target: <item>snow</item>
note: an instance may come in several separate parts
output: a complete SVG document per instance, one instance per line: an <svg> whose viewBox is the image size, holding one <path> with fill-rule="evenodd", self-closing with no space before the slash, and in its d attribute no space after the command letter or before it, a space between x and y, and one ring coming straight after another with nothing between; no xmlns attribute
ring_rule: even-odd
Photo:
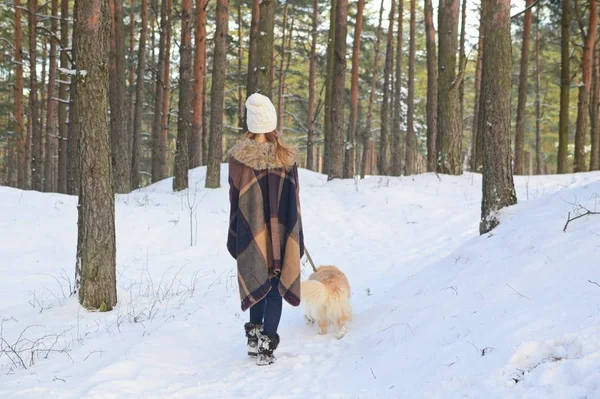
<svg viewBox="0 0 600 399"><path fill-rule="evenodd" d="M600 173L515 178L519 203L499 213L501 224L489 234L478 236L481 194L481 175L467 174L457 177L429 174L403 178L370 177L361 181L350 180L326 182L326 177L301 169L300 180L306 244L317 264L336 264L347 274L353 290L354 318L344 339L336 340L333 332L323 337L304 323L303 308L284 307L277 364L259 369L246 357L243 324L249 315L240 311L235 265L225 249L228 214L227 169L223 166L221 190L203 190L204 167L190 171L191 193L171 193L171 178L128 195L117 195L116 219L119 304L112 313L87 312L69 294L75 263L77 201L74 197L0 188L0 260L0 317L3 321L0 344L0 397L13 398L242 398L600 398L600 285L599 253L600 216L591 215L572 222L563 233L568 211L574 214L600 205ZM305 278L311 266L303 264Z"/></svg>

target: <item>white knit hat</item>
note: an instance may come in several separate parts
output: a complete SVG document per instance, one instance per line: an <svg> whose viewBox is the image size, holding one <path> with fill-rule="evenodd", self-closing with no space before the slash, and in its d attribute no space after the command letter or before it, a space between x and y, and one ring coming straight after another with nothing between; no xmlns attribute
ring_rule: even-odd
<svg viewBox="0 0 600 399"><path fill-rule="evenodd" d="M277 114L274 106L269 98L259 93L255 93L249 96L245 104L247 111L247 124L249 132L255 134L263 134L275 131L277 127Z"/></svg>

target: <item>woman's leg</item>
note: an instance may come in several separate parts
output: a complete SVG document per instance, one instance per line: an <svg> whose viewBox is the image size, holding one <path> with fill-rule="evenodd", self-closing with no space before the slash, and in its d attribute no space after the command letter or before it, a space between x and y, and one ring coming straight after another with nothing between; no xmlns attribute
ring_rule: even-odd
<svg viewBox="0 0 600 399"><path fill-rule="evenodd" d="M265 298L264 316L263 331L268 335L276 335L281 316L282 310L282 298L279 292L278 285L280 281L276 278L271 279L272 284L272 288Z"/></svg>
<svg viewBox="0 0 600 399"><path fill-rule="evenodd" d="M250 323L253 324L263 324L263 320L265 311L266 297L265 297L258 302L250 308Z"/></svg>

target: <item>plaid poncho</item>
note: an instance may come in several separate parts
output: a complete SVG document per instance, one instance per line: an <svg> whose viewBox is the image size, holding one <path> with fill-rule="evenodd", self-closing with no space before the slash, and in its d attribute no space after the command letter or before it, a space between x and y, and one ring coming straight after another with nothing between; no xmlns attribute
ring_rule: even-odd
<svg viewBox="0 0 600 399"><path fill-rule="evenodd" d="M299 198L298 173L296 162L291 168L286 168L277 162L274 145L270 143L258 143L247 138L230 150L229 170L230 200L231 205L229 230L227 243L228 251L237 262L239 288L241 299L241 309L245 311L263 298L271 288L270 278L276 277L280 279L279 290L283 298L294 307L300 304L300 260L304 253L304 249Z"/></svg>

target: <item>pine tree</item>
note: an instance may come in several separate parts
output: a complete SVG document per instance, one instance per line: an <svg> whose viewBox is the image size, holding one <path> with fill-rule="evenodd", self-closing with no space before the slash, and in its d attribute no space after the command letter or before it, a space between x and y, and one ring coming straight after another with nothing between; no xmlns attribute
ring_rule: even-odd
<svg viewBox="0 0 600 399"><path fill-rule="evenodd" d="M396 56L395 77L393 99L394 97L394 110L392 120L392 160L391 175L399 177L402 173L402 147L401 143L402 139L401 124L402 82L402 66L403 44L403 6L404 8L403 0L399 0L398 15L398 19L397 23L398 29L396 44Z"/></svg>
<svg viewBox="0 0 600 399"><path fill-rule="evenodd" d="M226 0L217 0L216 28L215 32L214 43L211 96L210 136L208 154L208 162L206 182L206 188L220 188L220 169L223 151L222 146L222 116L224 105L224 91L227 66L226 58L228 45L227 34L229 11L229 2Z"/></svg>
<svg viewBox="0 0 600 399"><path fill-rule="evenodd" d="M180 53L179 86L179 104L176 148L174 170L173 191L179 191L188 188L188 171L189 165L188 138L191 133L192 116L191 112L193 104L192 75L192 45L191 41L192 23L191 19L192 13L192 0L182 0L182 19Z"/></svg>
<svg viewBox="0 0 600 399"><path fill-rule="evenodd" d="M489 0L487 4L489 8L486 15L485 56L483 60L483 85L482 89L483 107L481 116L483 119L484 157L482 211L480 227L480 233L484 234L495 228L499 223L497 212L501 209L516 203L516 197L513 179L511 158L510 135L511 119L510 115L511 107L511 80L512 68L510 24L510 0Z"/></svg>
<svg viewBox="0 0 600 399"><path fill-rule="evenodd" d="M22 189L26 188L26 170L25 137L24 114L23 94L24 84L23 70L22 45L22 36L21 7L20 0L14 0L15 16L15 71L15 94L14 101L16 125L17 149L17 170L18 179L17 186Z"/></svg>
<svg viewBox="0 0 600 399"><path fill-rule="evenodd" d="M477 61L475 79L475 97L472 129L471 152L471 163L470 167L472 172L481 172L483 167L483 136L480 132L480 124L481 102L480 96L481 92L482 74L482 69L484 49L485 24L486 6L487 0L482 0L480 7L480 16L479 35Z"/></svg>
<svg viewBox="0 0 600 399"><path fill-rule="evenodd" d="M203 160L202 153L202 131L204 80L206 64L205 58L206 36L206 4L205 0L196 0L195 37L194 62L193 103L193 110L192 131L189 149L189 157L190 167L193 168L200 166Z"/></svg>
<svg viewBox="0 0 600 399"><path fill-rule="evenodd" d="M106 111L108 107L108 48L110 32L108 1L86 0L77 0L76 5L78 17L75 21L77 62L77 75L78 83L76 100L78 108L81 131L81 154L83 161L81 167L78 214L78 239L75 287L78 291L80 304L88 309L112 310L117 302L116 277L115 206L110 154L108 118Z"/></svg>
<svg viewBox="0 0 600 399"><path fill-rule="evenodd" d="M559 140L557 160L557 173L567 173L568 169L567 164L569 136L569 121L570 73L570 7L569 0L562 0L561 31L561 60L560 101L559 124Z"/></svg>
<svg viewBox="0 0 600 399"><path fill-rule="evenodd" d="M527 98L527 81L529 72L528 68L530 40L531 33L532 17L531 7L533 0L526 0L526 6L527 10L524 16L520 70L516 126L515 145L515 174L520 175L524 174L524 164L523 166L525 131L526 108Z"/></svg>
<svg viewBox="0 0 600 399"><path fill-rule="evenodd" d="M132 151L131 182L131 188L135 190L140 187L140 168L141 146L141 137L144 95L144 85L145 61L147 22L147 0L142 0L141 5L141 21L139 45L136 90L136 96L134 112L133 138Z"/></svg>
<svg viewBox="0 0 600 399"><path fill-rule="evenodd" d="M31 132L30 137L32 145L31 164L31 177L32 188L38 191L42 191L43 187L43 181L42 168L43 164L42 141L42 128L40 125L40 119L38 95L37 64L37 20L38 4L37 0L28 0L28 22L29 44L30 85L29 88L29 106L30 108L29 119L31 126Z"/></svg>
<svg viewBox="0 0 600 399"><path fill-rule="evenodd" d="M389 120L391 89L391 76L393 68L393 31L395 12L395 0L392 1L389 22L389 26L387 36L387 43L384 73L384 86L383 101L381 107L381 128L378 161L378 173L382 175L388 174L389 170L388 154L389 150Z"/></svg>
<svg viewBox="0 0 600 399"><path fill-rule="evenodd" d="M437 169L437 100L438 96L437 77L437 55L434 23L433 22L433 9L432 0L425 0L425 5L424 9L425 15L426 41L427 65L427 103L426 107L427 121L427 172L435 172Z"/></svg>
<svg viewBox="0 0 600 399"><path fill-rule="evenodd" d="M330 154L331 156L330 167L328 175L328 180L343 178L344 148L344 130L345 86L346 54L347 42L346 44L347 30L348 8L348 0L337 0L336 11L335 44L335 51L333 75L333 84L331 110L331 123L332 129Z"/></svg>
<svg viewBox="0 0 600 399"><path fill-rule="evenodd" d="M318 21L318 0L313 0L312 25L312 36L311 50L309 64L309 93L307 117L308 121L307 146L307 170L317 171L318 167L315 161L315 138L316 122L315 118L316 104L316 89L317 55Z"/></svg>
<svg viewBox="0 0 600 399"><path fill-rule="evenodd" d="M350 110L350 116L346 149L344 160L344 178L351 178L355 175L356 155L356 140L358 128L358 123L359 83L360 55L361 38L363 22L363 16L365 1L359 0L357 10L355 21L354 39L352 57L351 87Z"/></svg>
<svg viewBox="0 0 600 399"><path fill-rule="evenodd" d="M414 129L414 120L415 106L414 102L415 82L415 45L416 35L415 37L416 25L415 4L416 0L410 0L410 33L409 56L408 87L408 96L407 100L408 106L407 125L406 148L406 175L411 175L417 172L416 167L416 156L417 152L416 141L416 137Z"/></svg>
<svg viewBox="0 0 600 399"><path fill-rule="evenodd" d="M54 166L54 149L56 141L54 137L56 136L55 125L55 115L56 93L55 95L56 57L57 52L56 43L56 38L58 38L58 25L57 21L58 15L58 0L52 0L51 9L51 26L50 31L53 36L50 40L49 65L48 76L48 85L46 127L46 140L45 155L44 178L44 191L50 192L55 190L54 176L53 172Z"/></svg>
<svg viewBox="0 0 600 399"><path fill-rule="evenodd" d="M459 0L440 0L438 14L439 41L438 54L438 133L437 140L438 162L438 172L453 175L460 175L462 171L462 127L462 122L460 118L460 104L458 96L458 89L463 78L456 73L456 56L458 48L458 22Z"/></svg>

